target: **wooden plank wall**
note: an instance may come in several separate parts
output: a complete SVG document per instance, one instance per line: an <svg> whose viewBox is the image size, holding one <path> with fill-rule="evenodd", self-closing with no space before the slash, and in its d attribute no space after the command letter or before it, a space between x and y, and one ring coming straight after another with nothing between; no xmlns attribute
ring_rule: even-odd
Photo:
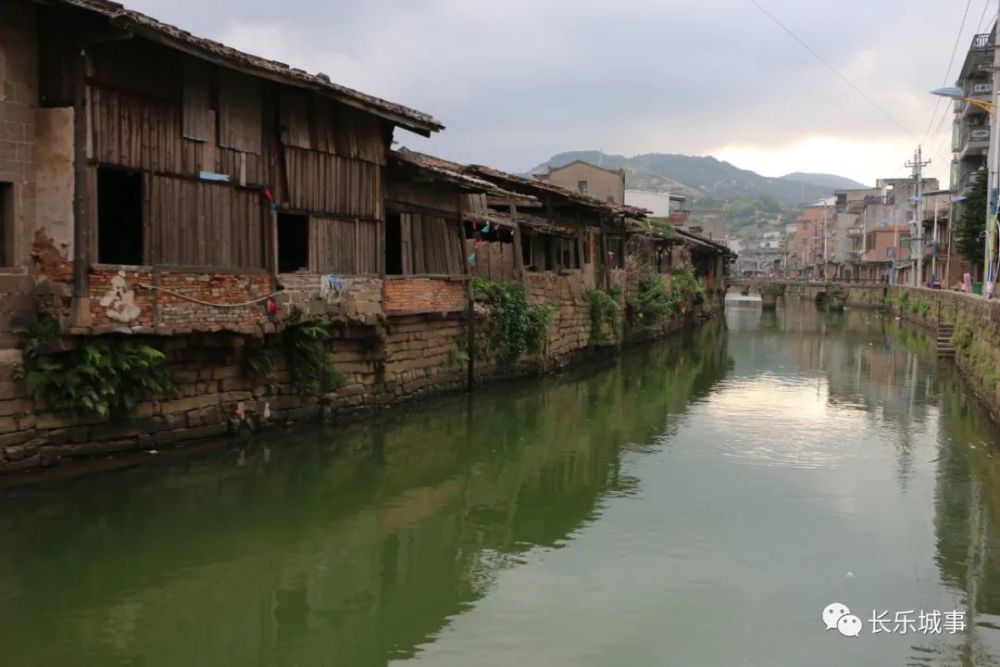
<svg viewBox="0 0 1000 667"><path fill-rule="evenodd" d="M310 244L309 271L317 273L348 275L373 275L381 273L382 260L379 241L380 225L377 221L353 219L347 220L313 216L310 220L309 234Z"/></svg>
<svg viewBox="0 0 1000 667"><path fill-rule="evenodd" d="M149 177L147 233L145 243L147 263L238 268L259 268L264 266L263 242L266 208L257 192L222 185L158 176Z"/></svg>
<svg viewBox="0 0 1000 667"><path fill-rule="evenodd" d="M381 176L382 168L376 164L315 151L285 147L288 179L288 203L293 210L307 211L349 217L378 220L382 219Z"/></svg>
<svg viewBox="0 0 1000 667"><path fill-rule="evenodd" d="M512 281L515 277L514 243L490 242L483 244L476 250L476 239L469 239L465 241L466 255L470 255L474 252L476 256L476 263L470 267L472 274L496 281Z"/></svg>
<svg viewBox="0 0 1000 667"><path fill-rule="evenodd" d="M403 275L447 275L456 276L464 274L465 259L461 228L458 221L439 216L411 213L401 214L401 226L403 257Z"/></svg>
<svg viewBox="0 0 1000 667"><path fill-rule="evenodd" d="M263 240L268 214L259 190L266 185L289 211L310 215L310 269L325 273L376 274L382 270L383 170L386 160L386 124L382 120L309 93L231 73L201 63L185 55L139 40L101 45L88 76L89 133L88 209L97 221L97 166L142 170L146 185L145 262L234 268L265 267ZM438 248L427 264L438 270L453 266L461 252L456 235L454 254ZM199 180L202 170L230 176L228 185ZM98 242L95 222L91 255L96 262Z"/></svg>

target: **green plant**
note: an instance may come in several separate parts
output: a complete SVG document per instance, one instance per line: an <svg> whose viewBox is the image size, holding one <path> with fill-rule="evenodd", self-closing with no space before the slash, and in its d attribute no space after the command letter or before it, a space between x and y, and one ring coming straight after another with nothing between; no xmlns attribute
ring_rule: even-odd
<svg viewBox="0 0 1000 667"><path fill-rule="evenodd" d="M253 380L263 378L271 374L277 366L278 356L277 350L271 345L266 344L255 347L246 348L243 357L243 369L244 375Z"/></svg>
<svg viewBox="0 0 1000 667"><path fill-rule="evenodd" d="M289 324L285 331L285 348L288 367L294 384L302 393L319 394L335 390L344 384L345 378L330 361L326 353L326 343L331 337L332 323L324 320L304 320L301 309L293 308L288 319Z"/></svg>
<svg viewBox="0 0 1000 667"><path fill-rule="evenodd" d="M954 230L954 238L955 246L963 257L975 265L981 265L983 260L983 244L982 235L984 231L987 212L987 187L988 177L985 169L981 169L976 175L976 179L968 194L962 217L958 220Z"/></svg>
<svg viewBox="0 0 1000 667"><path fill-rule="evenodd" d="M449 352L449 365L453 366L466 364L469 360L469 356L467 352L457 345L454 345Z"/></svg>
<svg viewBox="0 0 1000 667"><path fill-rule="evenodd" d="M25 332L23 360L15 370L15 377L24 380L30 396L46 400L56 411L89 412L103 417L130 411L139 403L155 395L169 393L176 389L177 382L167 369L164 353L149 345L115 338L87 341L78 349L50 354L42 354L42 345L53 338L51 324L39 324Z"/></svg>
<svg viewBox="0 0 1000 667"><path fill-rule="evenodd" d="M471 281L474 292L488 302L491 310L490 327L488 333L489 346L496 351L500 362L508 366L516 363L525 352L533 352L541 349L547 340L547 328L552 316L552 310L546 306L530 304L527 297L527 291L523 284L512 282L504 282L496 283L478 276Z"/></svg>
<svg viewBox="0 0 1000 667"><path fill-rule="evenodd" d="M609 292L593 289L587 291L586 296L588 301L591 325L591 340L595 342L604 342L610 340L619 341L622 336L622 327L620 314L619 301L621 290L613 287Z"/></svg>
<svg viewBox="0 0 1000 667"><path fill-rule="evenodd" d="M698 281L694 273L693 269L689 268L684 271L674 272L673 277L672 288L677 294L679 299L688 303L697 305L703 302L705 295L704 290Z"/></svg>
<svg viewBox="0 0 1000 667"><path fill-rule="evenodd" d="M646 328L651 328L659 325L677 310L681 302L679 290L677 284L670 288L665 285L659 274L653 271L646 271L640 277L638 295L630 301L629 305L632 313L633 320L638 324Z"/></svg>

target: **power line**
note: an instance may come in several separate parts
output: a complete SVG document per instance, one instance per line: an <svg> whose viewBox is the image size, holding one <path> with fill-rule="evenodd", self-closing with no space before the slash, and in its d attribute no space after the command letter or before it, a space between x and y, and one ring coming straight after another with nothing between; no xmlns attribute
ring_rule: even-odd
<svg viewBox="0 0 1000 667"><path fill-rule="evenodd" d="M988 10L992 3L992 0L985 0L985 1L981 17L977 25L977 34L982 32L982 30L986 27L984 22L987 15Z"/></svg>
<svg viewBox="0 0 1000 667"><path fill-rule="evenodd" d="M843 81L891 122L913 138L913 133L856 85L846 76L825 60L822 56L766 9L756 0L750 0L757 8L797 42L830 71Z"/></svg>
<svg viewBox="0 0 1000 667"><path fill-rule="evenodd" d="M942 85L942 87L947 86L951 70L953 66L969 11L972 0L967 0L961 23L956 37L951 55ZM925 143L930 135L930 130L933 125L942 102L942 98L938 97L936 104L924 136ZM986 0L987 6L991 0Z"/></svg>

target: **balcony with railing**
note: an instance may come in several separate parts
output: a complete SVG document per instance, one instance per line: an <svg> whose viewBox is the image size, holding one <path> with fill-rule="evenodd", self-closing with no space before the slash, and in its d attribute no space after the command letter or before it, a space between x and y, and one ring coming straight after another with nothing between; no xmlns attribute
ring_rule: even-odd
<svg viewBox="0 0 1000 667"><path fill-rule="evenodd" d="M966 124L963 128L960 154L960 158L964 159L971 156L976 156L985 155L989 147L991 129L988 124L983 123L981 124Z"/></svg>
<svg viewBox="0 0 1000 667"><path fill-rule="evenodd" d="M990 33L981 33L974 36L959 75L959 80L965 80L969 78L978 76L989 68L995 43L994 34Z"/></svg>
<svg viewBox="0 0 1000 667"><path fill-rule="evenodd" d="M994 43L994 35L991 31L990 33L981 33L974 36L971 44L970 51L981 51L992 50Z"/></svg>

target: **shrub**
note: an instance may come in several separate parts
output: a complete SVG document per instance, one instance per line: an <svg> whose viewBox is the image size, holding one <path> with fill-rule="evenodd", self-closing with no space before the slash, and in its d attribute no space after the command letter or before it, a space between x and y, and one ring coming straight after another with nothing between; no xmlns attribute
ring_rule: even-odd
<svg viewBox="0 0 1000 667"><path fill-rule="evenodd" d="M551 309L546 306L529 304L527 297L527 291L523 284L512 282L504 282L496 283L478 276L473 279L473 291L489 303L491 310L490 327L488 333L488 340L491 349L496 351L499 361L505 365L513 365L526 353L540 350L547 340L547 327L552 315Z"/></svg>
<svg viewBox="0 0 1000 667"><path fill-rule="evenodd" d="M593 289L587 291L586 295L589 305L591 325L591 340L595 342L604 342L610 340L619 341L622 336L622 329L619 304L620 292L619 288L614 288L609 292Z"/></svg>

